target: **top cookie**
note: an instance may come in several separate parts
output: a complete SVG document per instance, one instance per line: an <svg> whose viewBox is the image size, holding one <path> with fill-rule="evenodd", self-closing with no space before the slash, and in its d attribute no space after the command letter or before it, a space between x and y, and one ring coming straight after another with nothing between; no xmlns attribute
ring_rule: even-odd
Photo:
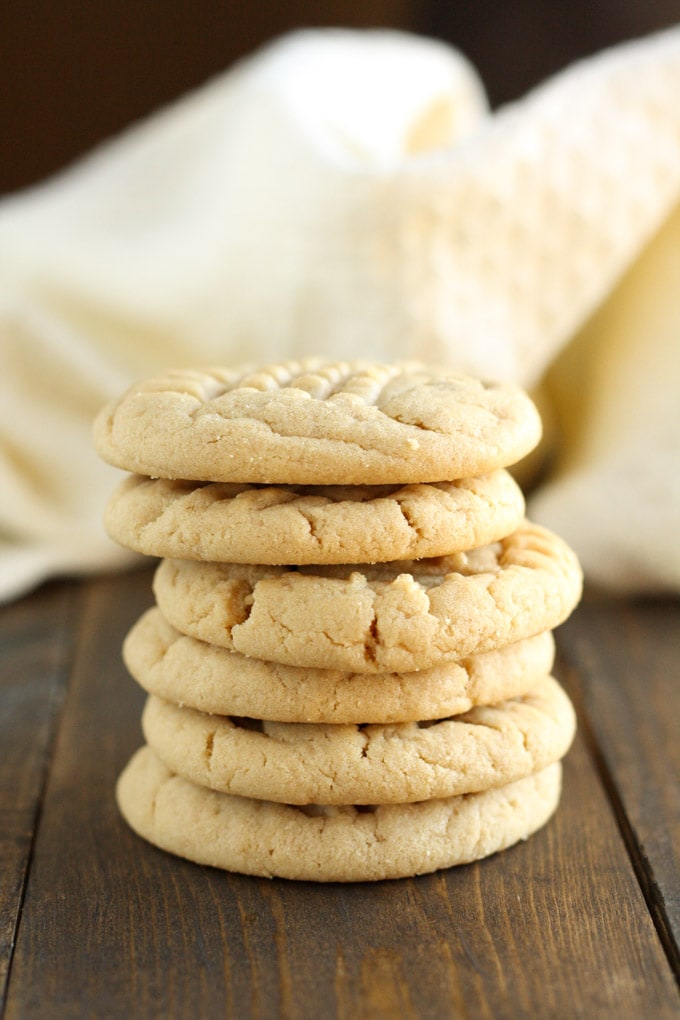
<svg viewBox="0 0 680 1020"><path fill-rule="evenodd" d="M154 477L223 482L282 483L310 485L377 484L446 481L482 474L518 461L538 443L541 431L540 417L529 397L512 383L486 383L443 368L412 362L385 364L366 361L334 362L311 358L252 369L177 370L133 385L121 398L108 404L96 418L93 435L97 452L107 461L126 470Z"/></svg>

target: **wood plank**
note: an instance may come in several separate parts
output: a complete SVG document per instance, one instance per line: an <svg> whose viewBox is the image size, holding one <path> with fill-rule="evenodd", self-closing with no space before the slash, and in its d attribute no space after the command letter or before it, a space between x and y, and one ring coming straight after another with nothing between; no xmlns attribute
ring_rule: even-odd
<svg viewBox="0 0 680 1020"><path fill-rule="evenodd" d="M555 819L530 841L477 864L413 880L346 886L259 880L219 872L170 857L133 836L118 817L113 800L113 781L130 753L140 743L139 718L143 696L125 676L118 650L124 631L150 601L148 575L92 583L81 623L82 635L38 835L9 988L6 1020L42 1018L46 1001L60 1018L95 1016L128 1018L201 1016L256 1017L548 1017L678 1017L675 985L632 869L614 817L584 741L579 738L567 761L563 803Z"/></svg>
<svg viewBox="0 0 680 1020"><path fill-rule="evenodd" d="M599 766L617 808L622 832L630 847L636 868L668 954L680 983L680 601L665 598L634 602L593 599L560 631L560 645L564 654L574 665L579 682L576 694L591 724L591 742L600 752Z"/></svg>
<svg viewBox="0 0 680 1020"><path fill-rule="evenodd" d="M0 614L0 749L0 1011L2 1006L29 861L53 739L65 690L72 639L72 622L79 587L64 585L47 585L34 595L2 608Z"/></svg>

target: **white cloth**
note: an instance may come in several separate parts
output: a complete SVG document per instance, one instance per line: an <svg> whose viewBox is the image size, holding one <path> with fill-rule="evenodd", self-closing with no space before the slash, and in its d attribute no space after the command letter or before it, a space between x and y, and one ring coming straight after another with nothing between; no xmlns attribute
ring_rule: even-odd
<svg viewBox="0 0 680 1020"><path fill-rule="evenodd" d="M673 29L581 62L508 107L491 114L475 71L459 53L440 43L395 32L307 31L284 37L45 184L0 202L0 598L12 598L54 573L106 570L130 561L103 533L101 511L119 473L99 462L90 442L90 422L101 405L135 378L173 366L270 360L308 354L437 360L486 377L508 377L532 389L548 375L541 394L554 404L556 427L549 430L557 459L531 504L532 516L561 532L575 547L591 580L623 590L680 590L679 510L680 238L680 29Z"/></svg>

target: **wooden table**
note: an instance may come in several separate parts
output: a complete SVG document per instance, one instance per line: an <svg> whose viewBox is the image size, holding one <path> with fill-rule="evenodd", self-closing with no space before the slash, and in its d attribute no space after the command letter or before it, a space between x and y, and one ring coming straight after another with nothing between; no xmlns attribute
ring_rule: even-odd
<svg viewBox="0 0 680 1020"><path fill-rule="evenodd" d="M120 643L131 622L151 603L150 572L146 571L84 582L54 583L0 611L1 672L0 685L0 996L6 1019L77 1018L363 1018L652 1018L679 1017L680 934L680 676L680 606L671 600L629 602L589 596L559 633L559 675L576 703L581 727L566 762L564 795L558 815L532 839L482 862L411 880L343 886L260 880L211 870L166 855L133 836L117 814L113 799L115 777L140 741L139 717L144 696L127 676L120 658Z"/></svg>

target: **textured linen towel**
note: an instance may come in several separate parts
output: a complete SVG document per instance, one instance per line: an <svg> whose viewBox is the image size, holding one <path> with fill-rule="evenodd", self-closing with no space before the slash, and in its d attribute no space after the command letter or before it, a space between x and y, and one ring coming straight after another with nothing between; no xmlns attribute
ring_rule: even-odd
<svg viewBox="0 0 680 1020"><path fill-rule="evenodd" d="M50 575L116 568L132 559L107 539L100 524L103 506L120 474L97 461L90 440L91 421L100 406L136 378L168 367L276 359L316 353L339 357L414 358L439 361L482 376L510 378L537 392L548 425L540 480L529 511L573 543L591 581L624 591L680 590L680 211L680 29L673 29L580 62L508 107L491 113L476 72L460 54L441 43L395 32L306 31L285 37L126 133L46 184L0 202L0 598L11 599Z"/></svg>

